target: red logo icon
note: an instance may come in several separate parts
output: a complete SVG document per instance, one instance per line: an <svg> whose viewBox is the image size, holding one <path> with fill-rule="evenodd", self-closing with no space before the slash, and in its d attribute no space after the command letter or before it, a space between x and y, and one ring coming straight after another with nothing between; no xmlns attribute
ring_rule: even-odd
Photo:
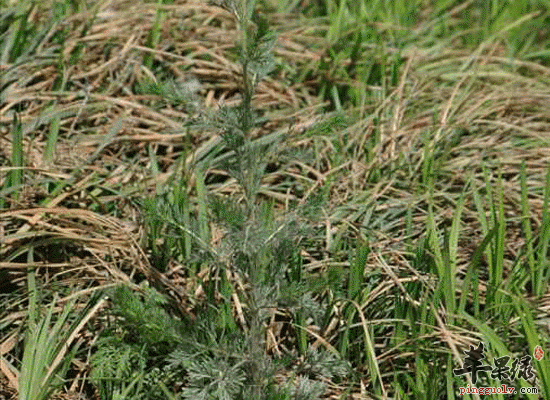
<svg viewBox="0 0 550 400"><path fill-rule="evenodd" d="M541 347L540 345L537 345L534 350L534 358L538 360L539 361L543 358L544 352Z"/></svg>

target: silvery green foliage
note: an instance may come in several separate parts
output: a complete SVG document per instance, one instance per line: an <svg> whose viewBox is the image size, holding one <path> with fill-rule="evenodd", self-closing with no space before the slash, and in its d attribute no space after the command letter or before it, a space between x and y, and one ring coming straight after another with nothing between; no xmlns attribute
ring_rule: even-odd
<svg viewBox="0 0 550 400"><path fill-rule="evenodd" d="M257 196L267 160L272 152L274 146L259 145L251 140L251 133L260 123L257 115L252 105L252 98L258 83L267 76L274 66L272 52L276 39L275 35L270 31L266 20L255 11L255 1L247 0L227 0L218 3L235 15L241 36L237 46L238 54L238 60L242 67L241 103L235 106L223 107L212 115L207 116L206 125L220 134L224 143L231 152L222 165L216 166L224 169L234 177L242 187L249 209Z"/></svg>
<svg viewBox="0 0 550 400"><path fill-rule="evenodd" d="M349 362L330 352L329 351L319 350L309 347L305 356L296 367L296 372L302 376L306 376L312 379L317 378L326 378L330 379L337 378L343 378L349 375L351 370L351 366Z"/></svg>
<svg viewBox="0 0 550 400"><path fill-rule="evenodd" d="M284 397L287 398L306 400L316 400L321 398L325 390L325 385L321 382L319 378L331 379L336 378L343 378L349 375L351 368L348 362L329 352L317 350L310 347L305 356L294 369L295 379L288 380L285 385L285 390L289 397Z"/></svg>
<svg viewBox="0 0 550 400"><path fill-rule="evenodd" d="M183 398L195 400L208 400L212 399L227 400L235 399L242 389L246 376L239 364L235 365L222 360L208 358L201 360L193 360L187 369L188 377L188 382L186 386L182 391Z"/></svg>
<svg viewBox="0 0 550 400"><path fill-rule="evenodd" d="M194 77L189 77L188 79L176 81L172 79L160 79L156 81L148 80L140 82L136 89L139 94L150 94L158 96L165 102L169 103L176 106L183 107L188 113L193 114L197 113L201 111L198 93L201 88L200 82Z"/></svg>
<svg viewBox="0 0 550 400"><path fill-rule="evenodd" d="M298 377L294 387L290 391L292 394L292 399L301 400L313 400L320 399L323 394L325 389L323 383L316 381L303 377Z"/></svg>
<svg viewBox="0 0 550 400"><path fill-rule="evenodd" d="M260 14L253 14L252 21L255 23L248 33L252 38L245 43L241 44L240 51L241 64L247 68L249 73L251 86L254 87L270 73L274 67L274 61L272 55L272 51L275 44L276 38L273 32L268 29L267 21Z"/></svg>

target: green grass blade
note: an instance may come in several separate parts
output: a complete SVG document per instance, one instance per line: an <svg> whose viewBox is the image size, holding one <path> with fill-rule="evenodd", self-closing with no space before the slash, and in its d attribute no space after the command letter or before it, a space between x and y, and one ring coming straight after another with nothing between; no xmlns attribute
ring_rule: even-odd
<svg viewBox="0 0 550 400"><path fill-rule="evenodd" d="M537 256L539 273L537 278L540 282L540 289L541 293L546 293L550 279L550 262L548 255L550 240L550 167L549 165L546 175L544 193L544 199L542 207L542 216L541 220L540 231L538 235Z"/></svg>
<svg viewBox="0 0 550 400"><path fill-rule="evenodd" d="M209 243L209 232L208 217L207 190L204 181L204 172L200 169L195 172L196 189L197 193L198 209L199 236L204 244Z"/></svg>
<svg viewBox="0 0 550 400"><path fill-rule="evenodd" d="M538 275L535 263L535 255L533 249L533 233L532 233L528 200L528 192L526 179L525 162L522 161L520 169L521 206L523 231L527 247L527 262L529 269L531 278L531 282L533 290L536 295L541 295L540 286L542 283Z"/></svg>
<svg viewBox="0 0 550 400"><path fill-rule="evenodd" d="M161 36L161 30L165 12L162 10L163 0L157 0L157 10L155 20L148 37L146 44L147 48L154 49L158 46ZM150 52L146 52L145 57L144 55L143 65L149 69L152 69L154 57L154 54Z"/></svg>
<svg viewBox="0 0 550 400"><path fill-rule="evenodd" d="M56 150L57 143L60 129L60 122L61 120L59 115L57 115L52 118L50 125L50 130L47 139L46 146L43 157L45 162L50 163L53 161Z"/></svg>
<svg viewBox="0 0 550 400"><path fill-rule="evenodd" d="M352 300L356 300L357 295L360 293L364 278L365 268L367 258L370 253L370 248L367 246L361 246L356 250L356 255L354 261L351 265L349 274L348 287L348 299Z"/></svg>
<svg viewBox="0 0 550 400"><path fill-rule="evenodd" d="M21 189L23 182L24 153L23 148L23 131L21 123L15 115L14 120L12 134L12 151L11 160L13 169L11 169L9 179L6 181L9 182L7 187L16 190L13 196L16 200L18 197L18 191Z"/></svg>
<svg viewBox="0 0 550 400"><path fill-rule="evenodd" d="M496 235L499 228L496 226L486 234L481 243L476 249L473 254L470 262L466 271L466 277L462 286L462 291L459 308L459 312L464 312L465 307L469 294L473 293L473 302L477 310L479 310L479 292L477 288L477 279L473 279L473 277L477 277L477 270L482 260L483 255L493 239ZM478 312L473 315L477 316Z"/></svg>

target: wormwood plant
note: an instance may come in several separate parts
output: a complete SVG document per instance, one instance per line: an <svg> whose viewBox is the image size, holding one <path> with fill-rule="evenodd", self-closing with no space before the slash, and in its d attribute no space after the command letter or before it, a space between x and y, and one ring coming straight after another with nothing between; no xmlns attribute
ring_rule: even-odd
<svg viewBox="0 0 550 400"><path fill-rule="evenodd" d="M184 181L167 193L144 203L153 265L162 270L170 258L178 259L189 268L190 278L199 270L208 269L209 274L201 283L206 298L192 299L197 316L195 321L174 318L166 302L151 288L143 287L140 294L119 287L112 294L116 324L104 333L92 362L93 377L104 399L120 398L249 399L318 399L324 391L320 379L347 375L347 364L332 355L308 348L304 326L307 319L320 326L324 311L309 293L299 254L300 224L296 214L279 218L275 216L273 203L261 200L258 195L266 165L277 152L276 143L254 139L252 134L261 121L251 102L258 83L273 69L272 49L276 40L266 21L255 11L255 0L227 0L217 4L234 14L240 34L237 52L242 71L241 104L208 113L199 125L217 131L223 140L223 155L196 167L197 212L191 207ZM294 327L296 349L289 349L286 359L275 359L267 354L265 341L267 320L277 308L287 310L289 327ZM237 197L208 196L204 184L204 167L222 169L236 181L241 190ZM220 245L211 246L208 219L224 231ZM236 295L242 308L241 318L235 319L231 303ZM289 379L283 385L274 380L275 372L283 370ZM302 361L294 362L299 354Z"/></svg>
<svg viewBox="0 0 550 400"><path fill-rule="evenodd" d="M245 294L248 311L249 334L246 346L248 371L252 381L250 393L254 399L261 399L266 385L264 380L267 367L263 341L264 333L262 326L262 310L269 306L270 288L266 283L276 277L280 271L269 271L270 265L269 242L275 238L276 232L267 237L265 227L269 226L266 220L261 221L257 213L256 198L265 166L266 156L272 149L259 147L251 139L251 132L257 124L257 118L252 107L252 99L256 86L271 70L273 63L271 52L275 38L268 28L266 21L254 12L255 1L243 0L228 0L221 4L235 15L241 37L238 48L239 58L242 68L242 101L239 106L223 108L211 121L212 126L218 130L232 155L224 164L225 169L233 176L243 189L245 201L244 209L236 205L230 209L224 202L218 201L214 209L218 220L231 226L233 244L242 243L231 251L233 260L229 262L228 267L236 269L248 278L250 289Z"/></svg>
<svg viewBox="0 0 550 400"><path fill-rule="evenodd" d="M272 50L275 43L275 36L269 29L267 22L255 9L255 0L227 0L218 4L235 15L240 35L237 51L242 70L241 103L236 106L223 108L207 119L206 125L219 132L228 151L227 156L215 167L224 169L241 186L244 202L228 198L210 198L210 210L213 221L225 229L225 235L217 257L222 266L213 272L221 277L221 292L228 296L231 291L223 287L228 272L246 278L248 289L240 293L246 307L244 333L241 346L243 357L237 364L249 384L240 391L242 397L258 399L290 395L305 399L318 397L322 391L322 385L303 376L292 388L274 389L271 377L278 366L266 354L264 341L266 334L264 324L272 311L277 308L290 309L296 325L302 325L306 317L313 316L319 319L322 314L320 307L307 292L307 286L302 278L302 268L298 245L298 234L300 230L297 221L289 216L281 221L275 218L272 203L258 201L258 194L267 163L277 152L277 143L267 143L252 139L252 132L261 122L252 104L253 95L259 82L271 71L274 65ZM308 352L304 331L298 326L296 341L306 360L314 356L315 352ZM344 365L328 355L324 360L328 370L340 374ZM227 320L231 320L231 315L224 314Z"/></svg>

